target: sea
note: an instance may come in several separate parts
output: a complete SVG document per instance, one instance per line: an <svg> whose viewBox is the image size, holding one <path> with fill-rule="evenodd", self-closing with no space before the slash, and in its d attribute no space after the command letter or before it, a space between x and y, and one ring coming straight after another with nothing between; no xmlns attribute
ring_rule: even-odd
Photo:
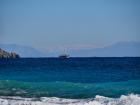
<svg viewBox="0 0 140 105"><path fill-rule="evenodd" d="M0 59L0 105L140 105L140 57L93 57L85 58L87 57L79 58L70 58L66 59L56 58L30 58L8 59Z"/></svg>

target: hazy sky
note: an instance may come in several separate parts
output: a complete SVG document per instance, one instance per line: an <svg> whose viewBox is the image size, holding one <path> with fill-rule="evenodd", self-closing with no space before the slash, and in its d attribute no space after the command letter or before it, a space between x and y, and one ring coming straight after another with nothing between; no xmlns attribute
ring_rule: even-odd
<svg viewBox="0 0 140 105"><path fill-rule="evenodd" d="M21 45L25 45L32 46L36 48L45 49L61 46L78 47L83 47L100 46L113 43L120 41L140 41L140 0L0 0L0 43L12 43Z"/></svg>

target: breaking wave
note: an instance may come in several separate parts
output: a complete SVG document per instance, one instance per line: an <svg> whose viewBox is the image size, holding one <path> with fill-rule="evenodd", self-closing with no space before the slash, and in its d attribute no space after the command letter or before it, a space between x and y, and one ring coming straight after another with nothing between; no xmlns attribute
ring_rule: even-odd
<svg viewBox="0 0 140 105"><path fill-rule="evenodd" d="M140 95L137 95L131 94L129 95L123 95L119 98L112 98L96 95L96 97L95 98L83 99L68 99L52 97L48 97L34 98L27 98L17 97L5 96L1 96L0 99L0 105L140 105Z"/></svg>

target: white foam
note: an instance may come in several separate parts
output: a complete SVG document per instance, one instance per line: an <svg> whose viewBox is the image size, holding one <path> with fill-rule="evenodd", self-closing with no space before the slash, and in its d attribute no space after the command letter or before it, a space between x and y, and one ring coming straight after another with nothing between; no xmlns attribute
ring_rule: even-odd
<svg viewBox="0 0 140 105"><path fill-rule="evenodd" d="M32 98L28 98L14 97L8 97L4 96L3 98L1 95L0 100L0 105L140 105L140 96L138 95L131 94L127 96L123 95L119 98L110 98L102 96L97 95L94 99L68 99L52 97L51 98L47 97L43 97L39 99Z"/></svg>

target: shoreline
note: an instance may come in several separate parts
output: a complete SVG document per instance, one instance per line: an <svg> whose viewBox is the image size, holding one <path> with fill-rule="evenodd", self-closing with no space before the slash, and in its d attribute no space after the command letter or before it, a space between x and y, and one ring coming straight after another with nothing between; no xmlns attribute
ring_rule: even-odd
<svg viewBox="0 0 140 105"><path fill-rule="evenodd" d="M96 95L96 97L95 98L81 99L69 99L53 97L49 97L33 98L24 98L17 96L0 96L0 105L119 105L117 104L122 105L140 105L140 95L137 94L133 95L135 94L131 94L127 95L123 95L119 97L121 98L113 98L107 97Z"/></svg>

